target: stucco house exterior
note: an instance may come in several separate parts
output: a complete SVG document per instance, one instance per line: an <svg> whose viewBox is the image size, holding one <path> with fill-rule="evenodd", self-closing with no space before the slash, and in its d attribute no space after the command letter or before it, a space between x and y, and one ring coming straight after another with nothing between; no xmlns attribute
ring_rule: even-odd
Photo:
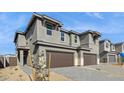
<svg viewBox="0 0 124 93"><path fill-rule="evenodd" d="M104 39L106 40L101 40L99 43L99 48L100 58L100 62L105 63L113 63L117 62L117 54L115 46L115 44L113 44L110 40Z"/></svg>
<svg viewBox="0 0 124 93"><path fill-rule="evenodd" d="M86 32L79 33L75 31L63 29L63 24L59 21L46 15L42 15L35 13L33 13L29 23L25 31L26 32L16 32L14 40L14 42L16 46L16 53L18 61L19 64L23 66L24 65L32 66L32 62L36 62L37 59L39 55L43 55L46 63L46 66L48 66L49 55L51 54L51 66L52 68L57 67L79 66L90 65L94 65L99 64L99 37L101 36L99 32L90 30L84 31Z"/></svg>
<svg viewBox="0 0 124 93"><path fill-rule="evenodd" d="M115 46L116 52L121 53L119 52L124 52L124 42L119 42L121 43L116 43Z"/></svg>

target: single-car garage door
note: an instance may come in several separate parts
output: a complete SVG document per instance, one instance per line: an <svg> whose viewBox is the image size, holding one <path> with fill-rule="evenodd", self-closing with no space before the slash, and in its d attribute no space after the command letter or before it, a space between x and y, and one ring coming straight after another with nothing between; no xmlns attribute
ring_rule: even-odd
<svg viewBox="0 0 124 93"><path fill-rule="evenodd" d="M92 54L84 53L84 63L85 67L87 65L96 65L97 63L97 58L96 54Z"/></svg>
<svg viewBox="0 0 124 93"><path fill-rule="evenodd" d="M116 58L115 55L109 55L109 62L112 63L116 62Z"/></svg>
<svg viewBox="0 0 124 93"><path fill-rule="evenodd" d="M74 58L73 53L60 52L48 51L46 52L47 58L47 65L48 67L49 60L49 56L51 53L51 63L50 67L52 68L59 67L65 67L74 66Z"/></svg>

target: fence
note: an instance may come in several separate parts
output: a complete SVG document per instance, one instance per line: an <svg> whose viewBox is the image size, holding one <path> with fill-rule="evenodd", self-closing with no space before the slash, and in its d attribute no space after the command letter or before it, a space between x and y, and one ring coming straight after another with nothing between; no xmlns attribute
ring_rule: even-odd
<svg viewBox="0 0 124 93"><path fill-rule="evenodd" d="M0 56L0 68L3 68L4 66L4 57Z"/></svg>
<svg viewBox="0 0 124 93"><path fill-rule="evenodd" d="M0 68L3 68L9 66L17 66L17 58L14 56L0 56Z"/></svg>

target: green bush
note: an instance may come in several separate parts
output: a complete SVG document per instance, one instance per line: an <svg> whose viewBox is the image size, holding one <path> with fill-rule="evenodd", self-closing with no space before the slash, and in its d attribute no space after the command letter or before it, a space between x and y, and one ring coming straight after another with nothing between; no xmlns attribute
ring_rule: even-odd
<svg viewBox="0 0 124 93"><path fill-rule="evenodd" d="M122 57L121 60L121 62L124 62L124 57Z"/></svg>

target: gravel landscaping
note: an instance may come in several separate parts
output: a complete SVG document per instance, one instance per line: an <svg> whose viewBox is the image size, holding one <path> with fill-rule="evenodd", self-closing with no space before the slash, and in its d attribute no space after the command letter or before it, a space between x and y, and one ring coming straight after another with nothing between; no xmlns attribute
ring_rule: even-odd
<svg viewBox="0 0 124 93"><path fill-rule="evenodd" d="M19 66L10 66L12 67L8 67L1 69L0 70L0 81L30 81L30 79L28 75L23 71L22 72L22 68L21 70Z"/></svg>
<svg viewBox="0 0 124 93"><path fill-rule="evenodd" d="M25 68L23 68L19 66L11 66L13 67L8 67L1 69L0 70L0 81L31 81L30 77L29 76L31 73L31 71ZM50 72L50 81L68 81L72 80L60 74L58 74L54 72ZM31 77L32 79L34 78L32 77ZM24 70L26 71L23 71Z"/></svg>

